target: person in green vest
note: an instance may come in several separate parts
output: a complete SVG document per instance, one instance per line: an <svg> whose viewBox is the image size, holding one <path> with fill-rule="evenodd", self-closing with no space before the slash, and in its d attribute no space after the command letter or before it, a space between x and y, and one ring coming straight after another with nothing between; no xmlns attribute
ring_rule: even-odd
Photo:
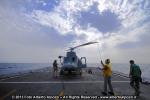
<svg viewBox="0 0 150 100"><path fill-rule="evenodd" d="M130 71L129 75L130 79L130 83L131 87L133 87L135 91L135 95L138 96L140 95L140 85L141 75L142 73L140 68L139 65L135 64L134 60L130 60L129 63L130 61Z"/></svg>

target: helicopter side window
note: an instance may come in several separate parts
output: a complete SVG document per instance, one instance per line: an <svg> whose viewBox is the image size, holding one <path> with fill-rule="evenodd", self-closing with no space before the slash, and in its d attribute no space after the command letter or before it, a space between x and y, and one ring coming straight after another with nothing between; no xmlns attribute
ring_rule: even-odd
<svg viewBox="0 0 150 100"><path fill-rule="evenodd" d="M67 57L64 57L64 63L67 63L68 61Z"/></svg>
<svg viewBox="0 0 150 100"><path fill-rule="evenodd" d="M72 58L72 62L75 62L75 58L73 56Z"/></svg>

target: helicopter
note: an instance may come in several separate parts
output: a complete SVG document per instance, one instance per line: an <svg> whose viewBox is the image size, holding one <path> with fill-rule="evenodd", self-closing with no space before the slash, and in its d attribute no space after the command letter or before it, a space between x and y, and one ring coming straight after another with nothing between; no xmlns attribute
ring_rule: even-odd
<svg viewBox="0 0 150 100"><path fill-rule="evenodd" d="M89 45L94 44L99 42L88 42L74 47L72 47L68 49L69 51L67 52L65 58L64 56L60 56L58 57L60 60L61 66L60 71L60 75L66 75L70 74L69 75L71 74L82 75L82 68L86 68L87 67L86 58L87 57L83 57L79 58L76 54L76 52L74 52L74 49L76 49L80 47ZM63 62L62 60L63 58Z"/></svg>

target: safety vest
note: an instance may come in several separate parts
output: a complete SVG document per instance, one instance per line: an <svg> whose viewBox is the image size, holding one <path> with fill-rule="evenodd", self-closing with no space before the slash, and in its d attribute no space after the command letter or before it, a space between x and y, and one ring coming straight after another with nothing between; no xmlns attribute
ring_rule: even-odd
<svg viewBox="0 0 150 100"><path fill-rule="evenodd" d="M111 64L105 64L104 67L103 71L103 75L107 77L112 75L112 73Z"/></svg>
<svg viewBox="0 0 150 100"><path fill-rule="evenodd" d="M141 70L139 66L135 64L134 64L132 65L131 66L131 75L136 77L140 77L141 75Z"/></svg>

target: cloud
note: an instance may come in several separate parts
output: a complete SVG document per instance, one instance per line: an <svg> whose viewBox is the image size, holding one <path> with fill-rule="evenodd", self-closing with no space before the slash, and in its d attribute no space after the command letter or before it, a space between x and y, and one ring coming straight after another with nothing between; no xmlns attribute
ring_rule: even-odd
<svg viewBox="0 0 150 100"><path fill-rule="evenodd" d="M150 0L119 0L121 1L115 0L59 0L61 1L54 0L50 1L44 0L36 0L34 1L30 0L10 2L6 1L0 1L0 19L0 34L4 37L0 39L0 44L2 49L1 54L3 53L3 57L12 57L17 58L22 57L26 58L28 57L36 59L39 54L39 61L43 59L48 59L48 56L51 55L51 59L64 51L61 50L67 47L74 46L87 42L92 41L100 41L100 46L105 56L109 56L116 61L119 61L119 57L120 58L125 58L120 61L124 61L126 57L128 58L134 56L138 54L136 57L140 56L140 51L146 58L150 58L145 52L149 53L148 52L149 46L149 40L148 40L150 29L149 31L150 19ZM97 53L96 53L98 49L97 45L91 45L78 50L77 51L80 55L87 56L91 62L95 62L97 58ZM21 49L16 51L15 48ZM127 53L129 52L134 53L134 54ZM145 61L143 56L143 62ZM41 53L44 55L42 57ZM16 53L18 55L15 57Z"/></svg>
<svg viewBox="0 0 150 100"><path fill-rule="evenodd" d="M96 35L107 33L115 33L112 31L116 30L118 31L125 30L125 29L130 31L130 30L135 28L139 26L144 20L148 18L149 15L148 10L145 5L148 5L147 0L142 0L138 2L136 0L131 2L126 0L119 1L115 0L109 1L90 0L82 1L78 0L74 1L72 0L70 1L62 0L56 8L51 12L47 12L43 10L34 10L31 15L32 17L35 21L47 26L52 27L57 30L61 34L76 34L77 36L85 34L87 32L88 34L89 26L93 28L98 29L99 34ZM80 29L85 31L87 31L82 33L78 33L76 32L80 32L75 30ZM86 34L89 39L90 35ZM145 7L146 8L141 8L141 6ZM117 34L120 32L114 32ZM127 32L125 33L121 33L124 34L129 33ZM144 3L142 2L145 1ZM94 30L93 33L95 32Z"/></svg>
<svg viewBox="0 0 150 100"><path fill-rule="evenodd" d="M0 62L49 62L53 60L55 57L56 59L58 55L63 53L67 46L74 38L74 35L60 36L56 30L50 28L44 27L39 24L36 23L27 16L26 17L27 14L16 9L11 6L7 6L6 7L7 3L6 1L1 7L0 5L0 36L1 34L0 41L0 53L1 57L0 58Z"/></svg>
<svg viewBox="0 0 150 100"><path fill-rule="evenodd" d="M61 17L62 16L58 13L52 12L53 13L49 12L49 13L44 11L36 10L35 12L34 10L31 16L35 21L43 25L51 27L58 31L59 33L64 34L71 32L71 25L70 24L65 18Z"/></svg>

